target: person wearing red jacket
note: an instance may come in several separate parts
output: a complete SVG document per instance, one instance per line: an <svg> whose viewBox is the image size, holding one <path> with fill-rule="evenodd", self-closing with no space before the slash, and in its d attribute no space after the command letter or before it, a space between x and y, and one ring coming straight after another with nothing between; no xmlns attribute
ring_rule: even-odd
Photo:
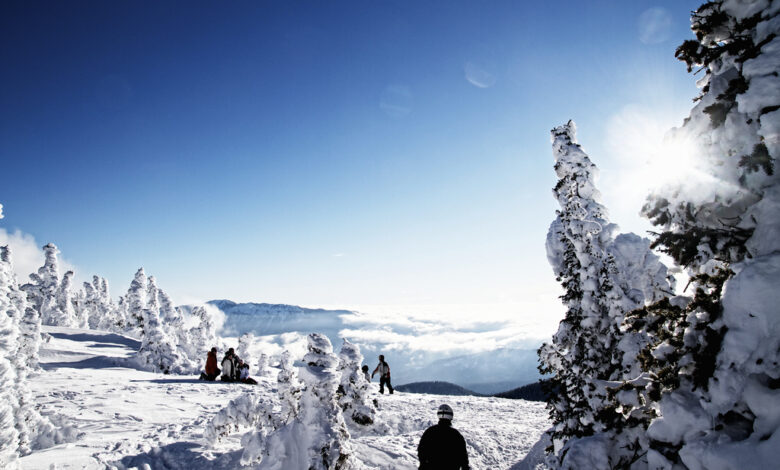
<svg viewBox="0 0 780 470"><path fill-rule="evenodd" d="M217 348L213 347L208 353L205 368L205 373L201 373L200 379L203 380L214 381L221 371L220 370L217 365Z"/></svg>

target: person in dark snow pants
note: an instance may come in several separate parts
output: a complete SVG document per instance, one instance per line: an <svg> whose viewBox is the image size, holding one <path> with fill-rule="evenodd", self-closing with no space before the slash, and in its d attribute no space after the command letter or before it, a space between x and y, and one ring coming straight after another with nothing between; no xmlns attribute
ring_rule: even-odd
<svg viewBox="0 0 780 470"><path fill-rule="evenodd" d="M439 418L438 424L430 427L423 433L418 446L419 470L469 470L468 455L464 438L451 424L453 412L450 406L443 404L438 409L437 414Z"/></svg>
<svg viewBox="0 0 780 470"><path fill-rule="evenodd" d="M387 385L389 392L389 394L393 394L394 392L390 379L390 368L388 364L384 361L384 356L379 354L379 363L373 372L371 376L372 378L378 371L380 374L380 393L383 394L384 392L384 386Z"/></svg>
<svg viewBox="0 0 780 470"><path fill-rule="evenodd" d="M217 365L217 348L213 347L208 353L205 368L205 372L202 372L200 378L202 380L214 381L221 371Z"/></svg>

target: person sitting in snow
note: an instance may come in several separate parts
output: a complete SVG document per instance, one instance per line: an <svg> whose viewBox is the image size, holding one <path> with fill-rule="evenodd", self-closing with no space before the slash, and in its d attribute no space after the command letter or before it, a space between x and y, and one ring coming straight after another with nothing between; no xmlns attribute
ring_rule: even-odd
<svg viewBox="0 0 780 470"><path fill-rule="evenodd" d="M258 382L249 376L249 365L241 361L238 368L239 374L239 381L246 384L257 385Z"/></svg>
<svg viewBox="0 0 780 470"><path fill-rule="evenodd" d="M431 426L423 433L418 446L419 470L469 470L468 455L464 438L451 424L453 416L453 410L448 404L442 404L438 409L437 413L439 420L438 424Z"/></svg>
<svg viewBox="0 0 780 470"><path fill-rule="evenodd" d="M221 380L225 382L234 382L236 378L235 356L234 349L230 348L226 353L221 363L222 367L222 373Z"/></svg>
<svg viewBox="0 0 780 470"><path fill-rule="evenodd" d="M370 383L371 381L371 377L369 374L369 368L367 365L363 365L361 369L365 377L366 381Z"/></svg>
<svg viewBox="0 0 780 470"><path fill-rule="evenodd" d="M394 392L393 388L390 381L390 368L388 364L384 361L384 356L379 354L379 363L371 375L372 378L378 371L380 374L380 393L383 394L384 392L384 385L386 384L389 390L389 394L393 394Z"/></svg>
<svg viewBox="0 0 780 470"><path fill-rule="evenodd" d="M221 371L217 366L217 347L213 347L208 353L205 368L205 372L202 372L200 378L202 380L214 381Z"/></svg>

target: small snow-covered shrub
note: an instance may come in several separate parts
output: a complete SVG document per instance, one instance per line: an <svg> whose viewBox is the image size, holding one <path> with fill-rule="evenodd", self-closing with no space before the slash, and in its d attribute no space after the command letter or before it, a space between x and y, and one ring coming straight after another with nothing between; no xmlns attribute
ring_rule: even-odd
<svg viewBox="0 0 780 470"><path fill-rule="evenodd" d="M360 425L369 425L375 422L376 410L370 396L370 386L360 368L363 361L363 357L358 346L344 339L339 355L338 372L340 376L340 383L337 390L338 402L342 409L347 421Z"/></svg>

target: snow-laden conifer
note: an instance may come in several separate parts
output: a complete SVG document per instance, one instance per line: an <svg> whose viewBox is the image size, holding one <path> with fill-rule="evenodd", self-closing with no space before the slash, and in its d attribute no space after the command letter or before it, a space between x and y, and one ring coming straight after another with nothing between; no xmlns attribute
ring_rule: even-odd
<svg viewBox="0 0 780 470"><path fill-rule="evenodd" d="M656 339L643 356L643 367L654 375L660 415L651 423L647 433L651 439L648 459L652 468L770 468L776 466L775 450L780 444L780 395L776 392L780 373L780 291L777 287L780 276L780 181L776 165L780 149L780 90L777 77L780 72L780 3L767 1L739 2L730 0L706 2L691 17L696 39L683 42L676 55L687 64L689 71L703 69L698 102L682 126L670 134L671 141L692 148L688 170L669 168L670 172L680 171L679 183L656 191L642 210L661 230L654 242L690 273L692 298L656 303L632 318Z"/></svg>
<svg viewBox="0 0 780 470"><path fill-rule="evenodd" d="M248 366L249 364L250 371L255 369L254 364L254 359L252 356L251 351L254 341L254 335L250 332L242 334L239 338L236 353L240 359L244 361Z"/></svg>
<svg viewBox="0 0 780 470"><path fill-rule="evenodd" d="M95 329L121 332L121 327L120 322L117 316L116 308L110 296L106 279L94 275L91 283L87 282L83 282L83 291L81 307L82 311L77 317L86 316L87 324L90 329Z"/></svg>
<svg viewBox="0 0 780 470"><path fill-rule="evenodd" d="M340 376L340 382L337 395L339 404L347 421L361 425L369 425L374 423L376 411L370 395L370 386L360 368L363 361L363 357L358 346L344 339L339 355L338 372Z"/></svg>
<svg viewBox="0 0 780 470"><path fill-rule="evenodd" d="M128 333L138 337L142 335L145 327L144 322L144 311L146 308L147 280L143 266L137 271L123 300L124 311L124 316L126 320L126 326Z"/></svg>
<svg viewBox="0 0 780 470"><path fill-rule="evenodd" d="M253 429L248 434L260 433L259 437L245 436L242 441L253 442L252 447L258 447L257 444L261 443L266 435L279 427L281 423L278 414L274 413L273 404L265 400L252 391L248 391L236 399L232 400L211 419L204 432L204 436L209 445L214 445L227 436L243 428ZM241 446L245 448L244 454L250 462L258 459L249 456L255 450L246 451L248 446Z"/></svg>
<svg viewBox="0 0 780 470"><path fill-rule="evenodd" d="M79 327L76 317L71 289L72 285L73 271L67 271L63 276L55 295L55 300L53 309L49 313L50 324L56 326L75 327Z"/></svg>
<svg viewBox="0 0 780 470"><path fill-rule="evenodd" d="M192 320L195 324L186 332L187 341L186 341L188 357L200 363L205 360L206 354L211 348L217 346L217 339L215 325L212 316L204 306L195 306L191 313Z"/></svg>
<svg viewBox="0 0 780 470"><path fill-rule="evenodd" d="M11 468L18 468L19 435L16 425L16 411L19 405L16 383L18 379L16 371L11 361L17 350L18 331L12 316L8 315L9 311L13 311L16 307L11 303L10 292L11 284L13 280L11 276L9 252L7 247L0 247L0 462Z"/></svg>
<svg viewBox="0 0 780 470"><path fill-rule="evenodd" d="M300 409L300 396L302 391L303 385L300 381L289 351L285 350L280 356L280 370L277 376L278 394L279 392L281 407L280 415L282 421L286 423L297 417Z"/></svg>
<svg viewBox="0 0 780 470"><path fill-rule="evenodd" d="M138 352L138 363L153 371L166 374L173 373L181 373L185 370L183 356L178 352L176 340L170 337L160 318L160 309L158 289L154 276L150 276L147 281L146 307L143 311L143 328L141 338L141 346Z"/></svg>
<svg viewBox="0 0 780 470"><path fill-rule="evenodd" d="M266 353L261 353L258 359L256 368L257 372L257 376L262 377L266 375L269 362L269 359Z"/></svg>
<svg viewBox="0 0 780 470"><path fill-rule="evenodd" d="M25 317L31 315L37 320L37 313L27 302L26 295L18 286L12 269L10 252L7 247L0 247L0 286L1 284L0 301L4 313L0 316L9 320L7 343L10 353L7 357L13 370L13 383L9 385L10 401L13 411L13 423L15 427L17 439L16 445L18 454L27 456L32 450L46 448L58 444L75 440L78 436L74 428L68 425L54 426L49 419L40 415L36 408L31 391L27 382L28 376L32 370L30 362L37 361L38 353L37 349L40 345L40 338L25 338L36 325L29 325ZM40 328L38 323L38 334Z"/></svg>
<svg viewBox="0 0 780 470"><path fill-rule="evenodd" d="M44 265L39 268L37 272L29 275L31 282L22 286L22 289L26 294L31 307L37 311L43 324L55 325L52 315L56 305L56 297L60 282L57 255L60 252L54 244L50 243L43 247L45 258Z"/></svg>
<svg viewBox="0 0 780 470"><path fill-rule="evenodd" d="M308 351L303 360L306 365L302 367L299 373L304 385L300 400L300 410L296 417L263 439L261 452L252 452L270 468L277 468L283 464L289 468L306 468L312 470L344 470L355 468L356 464L349 441L349 434L335 396L339 378L336 369L339 359L333 354L330 342L323 334L309 334L308 339Z"/></svg>
<svg viewBox="0 0 780 470"><path fill-rule="evenodd" d="M669 279L666 268L650 250L650 241L631 234L614 237L617 226L609 221L595 184L597 169L576 141L576 126L571 122L552 130L556 174L560 179L553 192L561 207L547 237L547 256L564 290L563 300L568 310L552 342L540 348L541 372L552 374L549 384L554 391L548 403L553 426L550 432L553 444L551 465L567 468L581 465L600 466L598 459L583 463L577 455L605 456L611 469L629 465L646 452L644 429L650 411L644 407L631 408L634 413L623 413L622 401L635 404L645 396L637 356L647 342L640 332L626 333L621 327L626 313L672 293L674 283ZM638 421L645 417L644 426Z"/></svg>
<svg viewBox="0 0 780 470"><path fill-rule="evenodd" d="M278 413L273 412L270 404L257 400L255 404L254 412L256 421L255 429L242 436L242 445L244 449L241 459L241 465L250 465L260 463L271 454L268 445L268 438L277 432L288 433L290 428L285 427L292 424L297 417L300 409L300 399L303 386L298 379L289 351L284 350L281 356L280 363L280 371L277 377L277 391L281 405ZM209 438L213 441L218 438L219 429L229 432L229 428L223 426L219 428L221 419L214 423L216 430L209 431ZM226 414L238 414L238 410L224 412ZM280 463L283 459L277 458L276 464ZM282 431L283 427L286 431Z"/></svg>
<svg viewBox="0 0 780 470"><path fill-rule="evenodd" d="M41 323L39 314L35 309L27 304L24 309L24 313L21 319L20 327L19 348L20 356L25 362L25 366L32 371L36 371L40 369L39 360L39 351L42 343L41 336Z"/></svg>

